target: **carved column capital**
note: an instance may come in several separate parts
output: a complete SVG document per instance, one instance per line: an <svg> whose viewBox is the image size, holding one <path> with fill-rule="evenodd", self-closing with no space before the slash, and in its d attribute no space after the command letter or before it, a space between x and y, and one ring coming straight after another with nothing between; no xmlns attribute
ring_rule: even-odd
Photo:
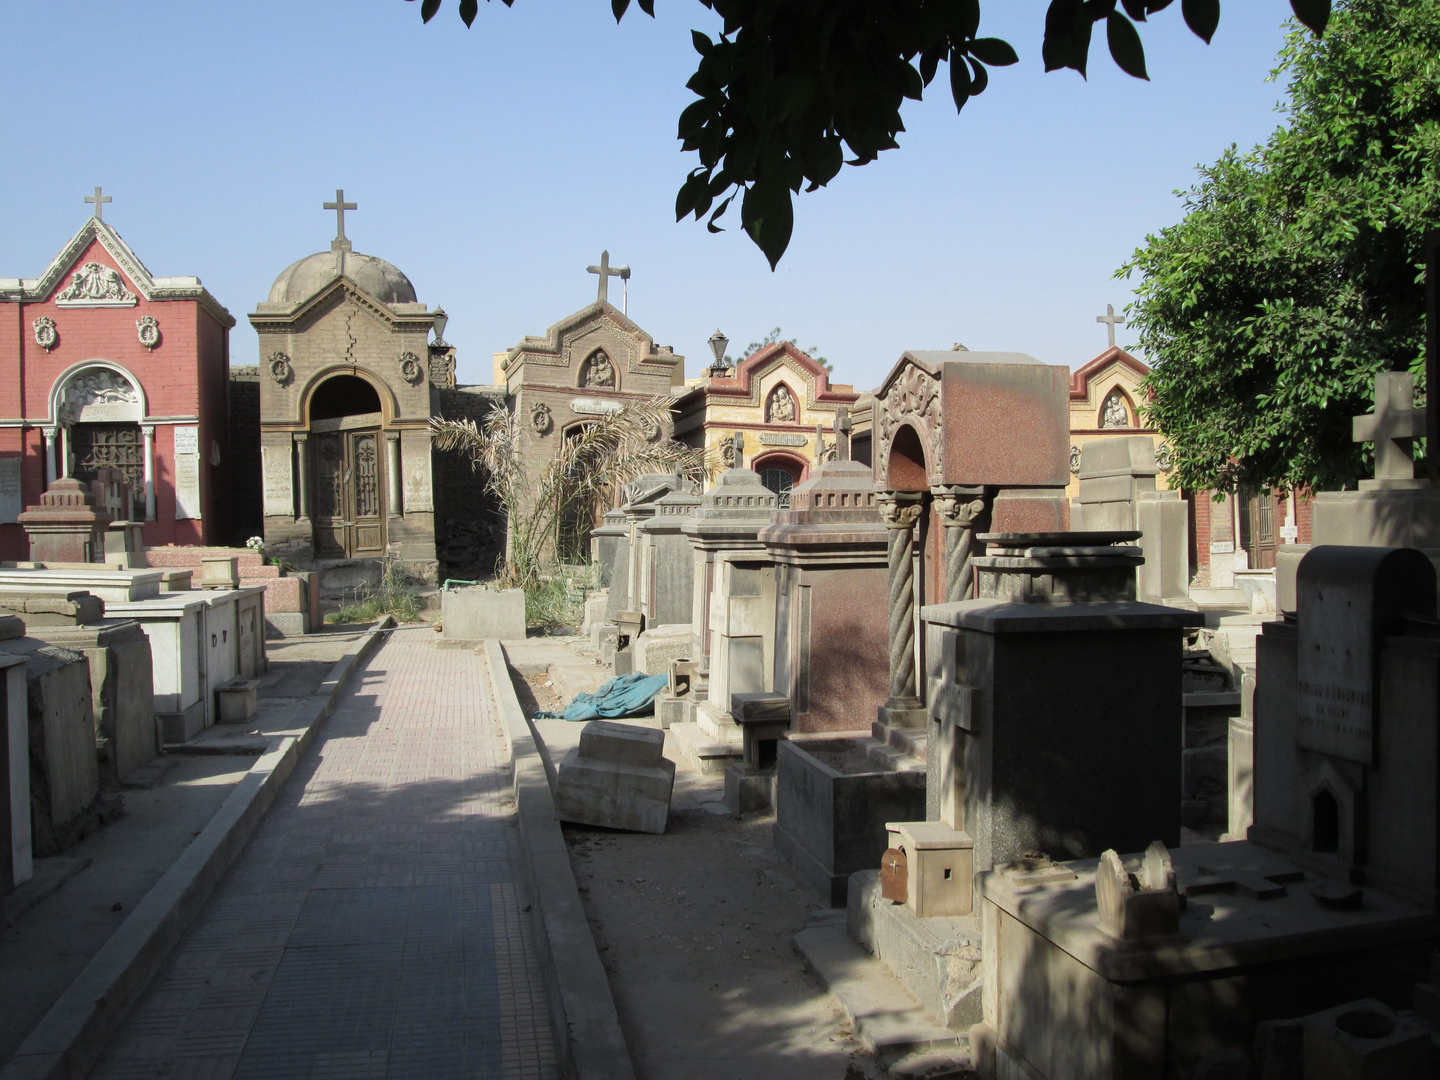
<svg viewBox="0 0 1440 1080"><path fill-rule="evenodd" d="M883 522L888 529L912 529L918 520L921 512L921 496L917 493L887 492L877 494L876 502Z"/></svg>
<svg viewBox="0 0 1440 1080"><path fill-rule="evenodd" d="M400 433L397 431L390 430L392 431L384 431L384 437L387 442L398 442L400 438Z"/></svg>
<svg viewBox="0 0 1440 1080"><path fill-rule="evenodd" d="M955 486L932 489L934 504L943 526L947 528L972 528L978 516L983 512L985 505L982 492Z"/></svg>
<svg viewBox="0 0 1440 1080"><path fill-rule="evenodd" d="M151 424L145 424L141 426L142 434L148 438L153 438L155 431L155 425Z"/></svg>
<svg viewBox="0 0 1440 1080"><path fill-rule="evenodd" d="M308 432L293 432L292 437L295 443L302 445L308 440Z"/></svg>

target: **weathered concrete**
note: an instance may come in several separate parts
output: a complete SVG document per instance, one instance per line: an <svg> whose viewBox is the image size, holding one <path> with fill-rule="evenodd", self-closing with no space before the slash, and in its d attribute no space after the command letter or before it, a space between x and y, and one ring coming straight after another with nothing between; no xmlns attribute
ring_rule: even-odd
<svg viewBox="0 0 1440 1080"><path fill-rule="evenodd" d="M568 753L558 767L555 794L556 815L562 820L651 833L665 832L675 771L674 763L663 757L664 731L598 720L585 724L579 745Z"/></svg>
<svg viewBox="0 0 1440 1080"><path fill-rule="evenodd" d="M523 639L526 631L524 593L521 589L495 590L477 586L445 590L442 596L442 613L443 635L447 641L477 643L490 639Z"/></svg>

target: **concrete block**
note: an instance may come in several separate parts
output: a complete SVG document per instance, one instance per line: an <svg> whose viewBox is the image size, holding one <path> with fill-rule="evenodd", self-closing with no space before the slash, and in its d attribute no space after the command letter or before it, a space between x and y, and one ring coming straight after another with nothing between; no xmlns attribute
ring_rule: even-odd
<svg viewBox="0 0 1440 1080"><path fill-rule="evenodd" d="M524 639L526 629L524 592L520 589L492 590L478 586L444 591L442 598L442 615L443 637L448 640L479 641L490 639Z"/></svg>
<svg viewBox="0 0 1440 1080"><path fill-rule="evenodd" d="M569 752L558 766L555 796L556 816L564 821L659 834L665 832L676 765L660 756L665 734L658 730L594 720L582 730L580 744Z"/></svg>
<svg viewBox="0 0 1440 1080"><path fill-rule="evenodd" d="M1430 1031L1413 1017L1396 1013L1378 1000L1363 999L1306 1017L1303 1038L1304 1074L1307 1080L1398 1080L1428 1075L1430 1056Z"/></svg>
<svg viewBox="0 0 1440 1080"><path fill-rule="evenodd" d="M258 713L258 679L235 678L219 686L216 691L220 722L247 722Z"/></svg>
<svg viewBox="0 0 1440 1080"><path fill-rule="evenodd" d="M692 649L692 631L689 622L653 626L641 633L632 642L632 650L635 656L635 670L647 674L659 674L668 672L674 661L688 657Z"/></svg>
<svg viewBox="0 0 1440 1080"><path fill-rule="evenodd" d="M200 576L197 583L199 587L213 589L233 589L239 587L239 578L235 556L202 556L200 560Z"/></svg>
<svg viewBox="0 0 1440 1080"><path fill-rule="evenodd" d="M725 767L723 801L732 814L738 817L748 813L768 810L774 803L775 773L774 768L760 769L739 762Z"/></svg>
<svg viewBox="0 0 1440 1080"><path fill-rule="evenodd" d="M673 695L668 691L664 691L656 698L655 709L655 715L662 730L667 730L673 725L685 722L685 714L687 702L686 698Z"/></svg>

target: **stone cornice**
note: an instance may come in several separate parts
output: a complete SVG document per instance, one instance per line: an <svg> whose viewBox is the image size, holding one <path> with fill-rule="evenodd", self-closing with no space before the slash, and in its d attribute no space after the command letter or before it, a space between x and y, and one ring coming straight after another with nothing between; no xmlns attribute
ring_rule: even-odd
<svg viewBox="0 0 1440 1080"><path fill-rule="evenodd" d="M434 313L429 311L398 313L389 305L375 298L346 277L338 277L306 300L274 311L255 311L248 314L248 319L257 332L287 330L320 308L338 293L343 293L342 300L348 297L359 307L392 330L423 330L427 333L434 323Z"/></svg>
<svg viewBox="0 0 1440 1080"><path fill-rule="evenodd" d="M1104 370L1114 364L1127 368L1139 378L1149 374L1150 367L1120 347L1112 346L1075 371L1070 378L1069 398L1073 401L1089 401L1089 383Z"/></svg>
<svg viewBox="0 0 1440 1080"><path fill-rule="evenodd" d="M107 252L141 297L150 302L195 301L228 330L237 323L229 311L212 296L195 277L154 277L119 234L108 224L92 215L55 257L42 274L36 279L11 279L0 287L0 302L42 303L60 286L66 275L72 271L92 242L97 242Z"/></svg>
<svg viewBox="0 0 1440 1080"><path fill-rule="evenodd" d="M684 357L678 354L660 352L650 335L607 301L597 301L552 324L543 336L527 336L509 350L503 366L508 371L518 357L524 354L542 364L562 365L566 339L576 336L574 332L593 322L608 320L618 332L632 339L636 346L635 357L628 369L629 373L637 373L637 365L651 364L672 367L677 363L683 365Z"/></svg>
<svg viewBox="0 0 1440 1080"><path fill-rule="evenodd" d="M782 341L767 346L741 361L733 378L713 377L693 389L708 397L729 399L727 403L760 407L760 384L764 377L781 368L795 372L806 384L808 408L820 411L832 411L840 406L853 404L860 396L859 392L832 389L826 369L793 344Z"/></svg>

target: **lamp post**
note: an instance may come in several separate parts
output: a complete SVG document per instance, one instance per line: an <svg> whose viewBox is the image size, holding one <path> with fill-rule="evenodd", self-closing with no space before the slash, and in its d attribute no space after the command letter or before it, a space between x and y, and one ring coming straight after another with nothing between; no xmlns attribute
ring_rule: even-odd
<svg viewBox="0 0 1440 1080"><path fill-rule="evenodd" d="M448 322L448 315L444 312L443 308L438 308L433 312L434 346L443 346L447 344L443 338L443 332Z"/></svg>
<svg viewBox="0 0 1440 1080"><path fill-rule="evenodd" d="M714 362L707 372L713 377L723 376L730 368L725 359L725 351L728 345L728 339L719 329L707 340L714 357Z"/></svg>

